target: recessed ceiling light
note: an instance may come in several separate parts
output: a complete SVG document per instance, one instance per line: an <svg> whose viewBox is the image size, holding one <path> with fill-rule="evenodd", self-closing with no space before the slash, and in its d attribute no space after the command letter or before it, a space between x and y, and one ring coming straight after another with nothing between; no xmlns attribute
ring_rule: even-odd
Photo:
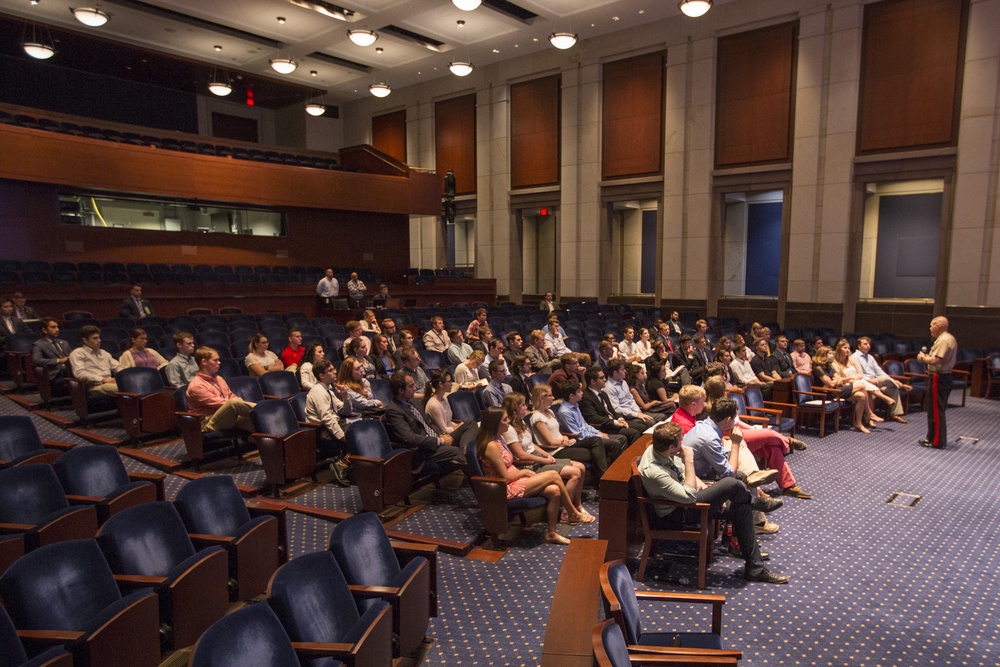
<svg viewBox="0 0 1000 667"><path fill-rule="evenodd" d="M216 45L213 47L215 51L220 52L221 52L223 47L220 45Z"/></svg>
<svg viewBox="0 0 1000 667"><path fill-rule="evenodd" d="M277 21L279 25L284 25L286 22L286 18L281 16L277 16Z"/></svg>

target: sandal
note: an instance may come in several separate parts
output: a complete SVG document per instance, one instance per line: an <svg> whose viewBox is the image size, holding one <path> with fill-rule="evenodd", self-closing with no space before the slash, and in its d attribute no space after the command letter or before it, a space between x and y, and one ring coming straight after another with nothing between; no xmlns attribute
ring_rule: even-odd
<svg viewBox="0 0 1000 667"><path fill-rule="evenodd" d="M562 535L557 534L554 536L546 536L545 542L550 544L565 545L570 544L570 540Z"/></svg>
<svg viewBox="0 0 1000 667"><path fill-rule="evenodd" d="M597 518L585 511L578 512L578 516L576 519L565 522L569 525L580 525L593 523Z"/></svg>

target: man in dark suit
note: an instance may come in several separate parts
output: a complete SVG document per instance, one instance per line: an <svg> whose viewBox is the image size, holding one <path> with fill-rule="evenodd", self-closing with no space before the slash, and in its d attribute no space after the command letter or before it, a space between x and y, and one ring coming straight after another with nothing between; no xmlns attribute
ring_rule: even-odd
<svg viewBox="0 0 1000 667"><path fill-rule="evenodd" d="M788 348L788 338L783 334L778 334L776 338L776 344L775 349L770 355L768 359L771 371L771 375L777 380L791 377L795 372L794 366Z"/></svg>
<svg viewBox="0 0 1000 667"><path fill-rule="evenodd" d="M692 340L692 345L688 355L688 368L693 382L700 385L703 384L706 374L706 366L711 360L707 346L707 339L701 334L695 334Z"/></svg>
<svg viewBox="0 0 1000 667"><path fill-rule="evenodd" d="M68 391L66 387L67 364L71 350L70 344L59 337L60 330L58 321L53 318L41 318L42 333L43 337L33 343L32 354L32 362L34 366L44 368L49 377L54 395L65 395Z"/></svg>
<svg viewBox="0 0 1000 667"><path fill-rule="evenodd" d="M142 287L138 285L132 285L130 292L130 296L123 300L120 309L120 316L124 318L141 319L155 315L149 301L142 297Z"/></svg>
<svg viewBox="0 0 1000 667"><path fill-rule="evenodd" d="M422 470L425 464L431 464L445 472L460 467L464 461L464 454L454 445L460 441L460 436L452 438L458 433L437 435L425 419L421 411L411 403L415 392L415 382L411 376L402 372L396 372L389 379L393 399L386 408L383 421L391 441L413 451L413 468L414 472Z"/></svg>
<svg viewBox="0 0 1000 667"><path fill-rule="evenodd" d="M3 299L0 303L0 349L6 348L6 339L8 335L18 333L25 333L30 331L26 325L18 318L14 314L14 306L12 300L8 299Z"/></svg>
<svg viewBox="0 0 1000 667"><path fill-rule="evenodd" d="M586 371L585 376L587 387L579 404L581 413L585 421L604 433L623 436L626 441L626 447L632 444L640 436L640 432L630 427L624 418L617 416L606 394L602 391L607 381L605 371L595 366Z"/></svg>
<svg viewBox="0 0 1000 667"><path fill-rule="evenodd" d="M33 321L39 319L39 315L35 309L26 304L26 298L23 293L17 292L12 295L12 299L14 306L14 315L19 319L23 321Z"/></svg>

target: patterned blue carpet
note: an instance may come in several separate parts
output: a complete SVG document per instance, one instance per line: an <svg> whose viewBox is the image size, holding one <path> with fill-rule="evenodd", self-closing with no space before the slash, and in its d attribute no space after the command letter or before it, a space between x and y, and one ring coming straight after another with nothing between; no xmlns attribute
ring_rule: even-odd
<svg viewBox="0 0 1000 667"><path fill-rule="evenodd" d="M909 425L882 425L870 436L846 431L820 439L812 432L801 434L811 447L788 460L800 484L815 495L811 501L792 499L770 517L782 527L777 535L762 538L763 548L772 554L770 568L793 577L787 587L745 582L736 576L743 562L719 554L708 575L709 592L727 595L723 633L727 645L744 650L744 667L771 665L829 665L874 666L949 665L994 666L1000 663L998 612L1000 553L996 545L1000 515L1000 429L996 422L998 403L970 398L967 407L949 409L949 434L980 437L978 444L965 440L944 451L922 449L916 442L927 431L923 413L911 413ZM518 541L495 563L442 555L439 559L440 616L432 620L429 632L435 638L423 665L538 665L548 609L565 548L544 544L544 525L537 524L521 531ZM437 504L424 506L392 527L396 529L471 543L481 527L471 490L459 489ZM660 556L650 563L645 588L692 592L693 558L682 548L667 548L677 556ZM292 512L288 514L291 556L326 548L331 523ZM349 512L358 510L357 490L320 485L285 499L291 502ZM704 609L642 607L647 628L694 629L709 623ZM264 479L258 462L229 459L206 466L205 473L234 475L242 484L256 485ZM46 420L32 416L42 438L88 444ZM892 493L921 496L914 508L886 504ZM175 442L144 449L173 459L184 450ZM571 537L598 535L595 525L560 528ZM7 399L0 399L0 414L31 414ZM165 482L171 499L186 480L170 474ZM130 471L158 472L132 459L122 457ZM597 514L597 503L587 503L588 511Z"/></svg>

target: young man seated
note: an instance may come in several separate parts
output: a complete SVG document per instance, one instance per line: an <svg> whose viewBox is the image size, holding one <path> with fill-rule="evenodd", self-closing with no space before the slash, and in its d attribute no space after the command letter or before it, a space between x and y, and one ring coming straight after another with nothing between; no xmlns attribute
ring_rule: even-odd
<svg viewBox="0 0 1000 667"><path fill-rule="evenodd" d="M255 404L243 400L232 392L224 378L218 376L220 357L214 348L203 346L195 350L194 357L199 367L199 371L189 383L186 392L189 412L202 416L201 432L231 430L235 429L250 433L254 431L250 413Z"/></svg>

